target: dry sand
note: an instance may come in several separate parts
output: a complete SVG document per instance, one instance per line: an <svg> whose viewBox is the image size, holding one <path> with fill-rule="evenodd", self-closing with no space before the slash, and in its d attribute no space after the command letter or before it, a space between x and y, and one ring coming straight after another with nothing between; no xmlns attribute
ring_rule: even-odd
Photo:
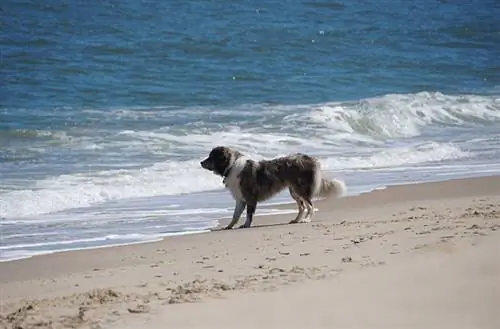
<svg viewBox="0 0 500 329"><path fill-rule="evenodd" d="M155 243L52 254L0 264L0 328L305 328L500 328L500 322L500 223L500 177L486 177L435 183L399 186L359 196L315 203L318 210L311 224L286 225L294 214L254 218L254 228L171 237Z"/></svg>

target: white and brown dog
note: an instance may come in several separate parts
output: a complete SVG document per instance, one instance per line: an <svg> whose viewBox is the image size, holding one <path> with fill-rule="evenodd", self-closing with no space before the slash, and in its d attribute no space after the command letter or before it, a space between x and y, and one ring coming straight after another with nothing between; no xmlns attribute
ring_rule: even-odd
<svg viewBox="0 0 500 329"><path fill-rule="evenodd" d="M223 177L223 182L230 191L236 202L232 220L225 229L231 229L238 221L245 208L247 208L246 222L240 227L247 228L251 226L257 203L270 199L288 186L291 196L298 204L298 215L289 223L303 223L310 222L314 211L312 197L340 197L346 192L346 186L341 180L329 180L322 178L322 174L319 161L315 158L304 154L298 154L267 160L256 161L249 158L237 151L228 147L219 146L212 149L208 157L200 163L203 168ZM304 211L307 207L306 213L304 218Z"/></svg>

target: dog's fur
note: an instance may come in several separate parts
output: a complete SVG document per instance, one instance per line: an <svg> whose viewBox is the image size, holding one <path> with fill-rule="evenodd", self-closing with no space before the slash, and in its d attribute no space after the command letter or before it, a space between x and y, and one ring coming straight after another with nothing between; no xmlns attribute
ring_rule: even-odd
<svg viewBox="0 0 500 329"><path fill-rule="evenodd" d="M304 154L298 154L267 160L256 161L249 158L238 151L225 146L219 146L212 149L208 157L200 163L203 168L223 177L223 182L230 191L236 202L232 220L225 229L231 229L238 221L246 206L247 210L246 222L240 227L247 228L251 226L257 203L271 198L287 187L293 199L297 202L298 214L290 223L301 223L310 222L314 211L312 197L341 197L347 190L343 181L323 179L319 161L315 158ZM304 218L304 209L306 213Z"/></svg>

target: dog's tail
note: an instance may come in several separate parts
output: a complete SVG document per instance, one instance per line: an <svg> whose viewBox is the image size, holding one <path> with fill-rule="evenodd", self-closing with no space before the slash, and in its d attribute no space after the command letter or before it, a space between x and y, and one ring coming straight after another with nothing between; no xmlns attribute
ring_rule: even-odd
<svg viewBox="0 0 500 329"><path fill-rule="evenodd" d="M333 179L329 180L321 177L321 181L318 187L317 193L316 193L318 197L323 197L328 198L332 197L337 198L341 197L346 194L347 188L343 181L337 179Z"/></svg>

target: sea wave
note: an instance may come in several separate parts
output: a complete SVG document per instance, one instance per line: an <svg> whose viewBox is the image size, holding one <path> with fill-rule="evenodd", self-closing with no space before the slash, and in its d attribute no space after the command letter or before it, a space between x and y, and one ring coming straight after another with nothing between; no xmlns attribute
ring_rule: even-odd
<svg viewBox="0 0 500 329"><path fill-rule="evenodd" d="M413 137L421 134L422 127L436 125L447 127L480 124L490 124L500 122L500 98L496 96L464 95L447 95L437 92L422 92L414 94L393 94L351 102L335 102L317 105L304 113L296 113L286 117L285 122L307 127L315 126L329 129L335 132L341 132L380 139L385 138Z"/></svg>
<svg viewBox="0 0 500 329"><path fill-rule="evenodd" d="M17 190L2 194L0 201L0 217L8 218L17 218L55 212L72 208L86 207L98 203L115 200L137 197L149 197L161 195L171 195L219 189L222 187L220 178L202 169L197 161L168 161L157 163L147 168L135 169L108 170L66 175L62 175L49 179L38 181L34 189ZM450 144L432 143L427 143L412 147L403 147L384 150L371 155L349 156L337 156L320 158L324 169L337 171L367 168L371 169L393 167L410 163L415 164L464 157L469 154Z"/></svg>
<svg viewBox="0 0 500 329"><path fill-rule="evenodd" d="M140 108L99 111L91 111L87 114L95 116L145 120L149 118L163 124L159 129L137 130L147 122L121 130L119 123L107 130L100 126L94 130L82 129L54 135L70 141L64 153L66 167L73 158L75 162L73 170L32 181L14 189L0 190L0 216L9 219L26 217L128 198L173 195L212 190L221 188L220 178L201 169L198 162L216 145L232 146L256 159L268 158L296 152L305 152L319 157L325 169L333 171L386 168L465 158L474 155L467 142L485 136L476 134L500 123L500 98L496 95L445 95L441 93L422 92L414 94L387 95L350 102L335 102L307 105L252 104L233 109L189 108L174 108L171 113L157 108L148 110ZM461 141L449 141L456 127L460 129L475 129L470 139L461 131L458 135ZM12 183L5 174L5 186L11 186L21 178L17 173ZM483 141L477 151L492 153L483 145L491 145ZM57 158L49 157L54 163L46 168L58 168ZM53 135L41 130L36 136ZM172 123L189 121L190 125L177 125ZM33 143L29 146L43 149L43 145ZM131 115L136 110L140 115Z"/></svg>

